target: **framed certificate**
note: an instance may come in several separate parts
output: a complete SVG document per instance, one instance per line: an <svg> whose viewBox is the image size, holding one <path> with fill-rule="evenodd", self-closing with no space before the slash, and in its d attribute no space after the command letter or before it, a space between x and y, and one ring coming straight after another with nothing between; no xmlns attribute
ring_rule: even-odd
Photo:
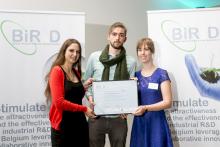
<svg viewBox="0 0 220 147"><path fill-rule="evenodd" d="M125 80L121 81L105 81L93 82L93 96L95 105L94 107L94 111L96 115L100 115L117 114L121 114L130 113L134 112L138 105L137 82L136 80Z"/></svg>

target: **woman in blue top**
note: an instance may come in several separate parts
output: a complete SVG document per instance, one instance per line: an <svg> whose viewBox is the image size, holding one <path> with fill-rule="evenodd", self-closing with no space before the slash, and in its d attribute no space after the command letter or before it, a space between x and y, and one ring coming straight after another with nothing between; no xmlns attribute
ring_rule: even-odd
<svg viewBox="0 0 220 147"><path fill-rule="evenodd" d="M131 136L130 147L173 147L172 139L169 128L166 118L164 110L171 107L172 99L171 86L169 77L167 71L163 69L156 67L153 63L153 55L155 51L153 41L149 38L143 38L138 42L137 47L137 55L139 59L142 64L142 69L134 73L138 80L138 88L139 106L133 114L135 115L134 117Z"/></svg>

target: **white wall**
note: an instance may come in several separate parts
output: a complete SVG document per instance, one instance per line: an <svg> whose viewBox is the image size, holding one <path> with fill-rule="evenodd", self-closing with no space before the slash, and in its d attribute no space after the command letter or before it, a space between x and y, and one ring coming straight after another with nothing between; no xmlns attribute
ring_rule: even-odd
<svg viewBox="0 0 220 147"><path fill-rule="evenodd" d="M187 8L174 0L119 0L59 0L0 0L0 9L5 10L32 10L55 11L61 11L86 12L86 40L85 44L86 48L86 58L92 51L103 49L106 43L106 35L108 26L117 21L121 21L127 26L128 30L128 39L125 45L127 50L128 54L132 55L136 58L136 53L135 49L137 40L147 35L147 31L146 10L165 9ZM129 146L130 136L130 129L132 122L132 118L130 115L128 121L129 125L129 129L127 141L127 146ZM109 143L107 143L106 147L109 147Z"/></svg>
<svg viewBox="0 0 220 147"><path fill-rule="evenodd" d="M86 55L89 55L92 51L103 48L106 42L106 35L107 29L109 25L116 21L121 21L127 26L128 30L128 38L127 42L125 46L129 54L136 56L135 51L136 41L140 38L146 36L147 32L147 22L145 18L145 13L147 10L160 9L166 9L185 8L182 6L175 0L171 0L164 2L164 0L61 0L6 0L0 0L0 9L7 10L34 10L57 11L63 11L86 12Z"/></svg>

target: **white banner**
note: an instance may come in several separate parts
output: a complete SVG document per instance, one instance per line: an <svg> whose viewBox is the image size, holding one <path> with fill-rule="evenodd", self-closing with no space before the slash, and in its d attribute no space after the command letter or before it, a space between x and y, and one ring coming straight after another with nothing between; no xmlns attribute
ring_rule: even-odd
<svg viewBox="0 0 220 147"><path fill-rule="evenodd" d="M151 37L155 42L156 51L155 60L160 67L167 69L172 81L172 87L174 95L173 105L172 109L168 110L167 116L171 130L172 136L175 146L180 147L213 147L220 146L220 69L220 22L218 18L220 18L220 8L215 8L211 9L197 9L177 10L147 11L148 29L149 37Z"/></svg>
<svg viewBox="0 0 220 147"><path fill-rule="evenodd" d="M0 147L42 147L51 146L50 139L50 124L48 118L48 108L45 102L46 99L44 95L45 83L44 78L49 69L52 62L64 41L69 38L75 38L81 42L83 50L83 57L85 53L84 47L85 43L85 13L65 12L50 12L16 11L4 11L0 10L0 65L1 69L0 80L0 88L1 86L0 94L1 96L0 101Z"/></svg>

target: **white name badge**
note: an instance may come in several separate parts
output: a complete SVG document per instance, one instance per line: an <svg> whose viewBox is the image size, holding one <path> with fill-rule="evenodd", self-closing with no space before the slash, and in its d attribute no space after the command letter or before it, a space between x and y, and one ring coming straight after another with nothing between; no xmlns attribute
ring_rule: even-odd
<svg viewBox="0 0 220 147"><path fill-rule="evenodd" d="M149 89L159 90L158 89L158 83L149 83L148 88Z"/></svg>

